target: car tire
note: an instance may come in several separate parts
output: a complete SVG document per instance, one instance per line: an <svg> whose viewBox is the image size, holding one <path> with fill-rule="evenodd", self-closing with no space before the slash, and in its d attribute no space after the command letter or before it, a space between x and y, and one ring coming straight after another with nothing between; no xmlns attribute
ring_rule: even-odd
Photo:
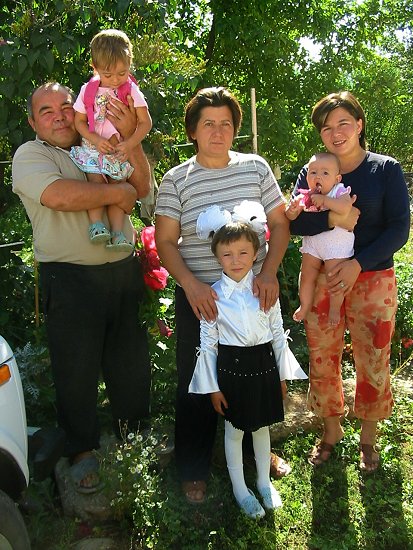
<svg viewBox="0 0 413 550"><path fill-rule="evenodd" d="M6 494L2 491L0 491L0 546L1 550L30 550L31 546L25 523L15 502Z"/></svg>

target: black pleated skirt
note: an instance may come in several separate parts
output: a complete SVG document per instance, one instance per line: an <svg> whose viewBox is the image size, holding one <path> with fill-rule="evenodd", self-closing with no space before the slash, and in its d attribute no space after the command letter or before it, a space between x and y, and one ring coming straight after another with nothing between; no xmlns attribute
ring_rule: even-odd
<svg viewBox="0 0 413 550"><path fill-rule="evenodd" d="M284 420L283 402L279 374L271 343L248 347L218 345L217 374L219 387L229 404L224 417L236 428L250 433L262 427Z"/></svg>

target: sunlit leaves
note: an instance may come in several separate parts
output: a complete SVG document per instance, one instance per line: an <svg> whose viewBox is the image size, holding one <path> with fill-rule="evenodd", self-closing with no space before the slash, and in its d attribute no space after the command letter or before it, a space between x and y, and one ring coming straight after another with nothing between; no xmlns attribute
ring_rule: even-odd
<svg viewBox="0 0 413 550"><path fill-rule="evenodd" d="M413 81L413 50L408 33L404 32L403 40L395 38L395 30L407 31L413 19L413 4L408 0L251 0L245 3L234 0L97 0L19 1L4 0L0 15L0 110L17 113L25 140L32 135L24 121L24 101L33 86L51 78L62 81L77 90L90 74L89 44L92 36L102 28L117 27L128 33L135 46L135 71L150 105L155 125L150 138L155 145L158 159L164 144L185 139L182 129L182 117L184 106L194 90L204 85L226 85L239 96L245 112L243 133L250 133L250 88L256 88L259 140L259 150L272 162L287 168L291 164L303 162L320 141L308 121L311 108L322 95L341 88L349 88L359 96L369 115L368 136L371 144L399 157L408 165L412 156L406 139L413 111L409 81ZM318 45L318 56L313 56L303 46L303 38ZM165 150L172 163L176 158L167 144ZM0 124L0 133L6 135L9 126ZM13 148L19 145L10 134Z"/></svg>

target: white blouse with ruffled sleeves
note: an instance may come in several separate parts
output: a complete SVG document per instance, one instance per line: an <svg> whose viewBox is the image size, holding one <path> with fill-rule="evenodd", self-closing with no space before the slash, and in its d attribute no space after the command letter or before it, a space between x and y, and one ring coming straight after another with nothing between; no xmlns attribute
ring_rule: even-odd
<svg viewBox="0 0 413 550"><path fill-rule="evenodd" d="M252 289L254 273L250 271L241 281L236 282L223 273L220 280L212 285L219 298L216 302L218 312L217 318L212 323L202 319L200 325L200 345L195 370L189 388L189 393L207 394L220 391L217 380L217 362L218 344L245 347L254 346L271 342L274 352L281 380L305 379L307 376L298 363L288 345L289 331L284 332L279 299L267 313L261 310L259 306L259 299L253 295Z"/></svg>

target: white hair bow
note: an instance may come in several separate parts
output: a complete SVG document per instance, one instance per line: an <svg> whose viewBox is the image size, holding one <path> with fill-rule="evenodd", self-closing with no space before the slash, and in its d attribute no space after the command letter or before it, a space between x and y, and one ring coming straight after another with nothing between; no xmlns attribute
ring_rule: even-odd
<svg viewBox="0 0 413 550"><path fill-rule="evenodd" d="M217 205L210 206L198 216L196 230L198 237L203 240L206 240L215 232L228 223L233 222L242 222L251 226L257 233L265 231L266 216L263 206L259 203L255 201L250 201L244 200L242 203L234 207L234 211L232 215L228 210L223 209Z"/></svg>
<svg viewBox="0 0 413 550"><path fill-rule="evenodd" d="M232 215L232 220L242 222L248 224L258 233L266 230L264 226L267 220L263 206L259 202L253 201L243 200L241 204L234 207L234 212Z"/></svg>

